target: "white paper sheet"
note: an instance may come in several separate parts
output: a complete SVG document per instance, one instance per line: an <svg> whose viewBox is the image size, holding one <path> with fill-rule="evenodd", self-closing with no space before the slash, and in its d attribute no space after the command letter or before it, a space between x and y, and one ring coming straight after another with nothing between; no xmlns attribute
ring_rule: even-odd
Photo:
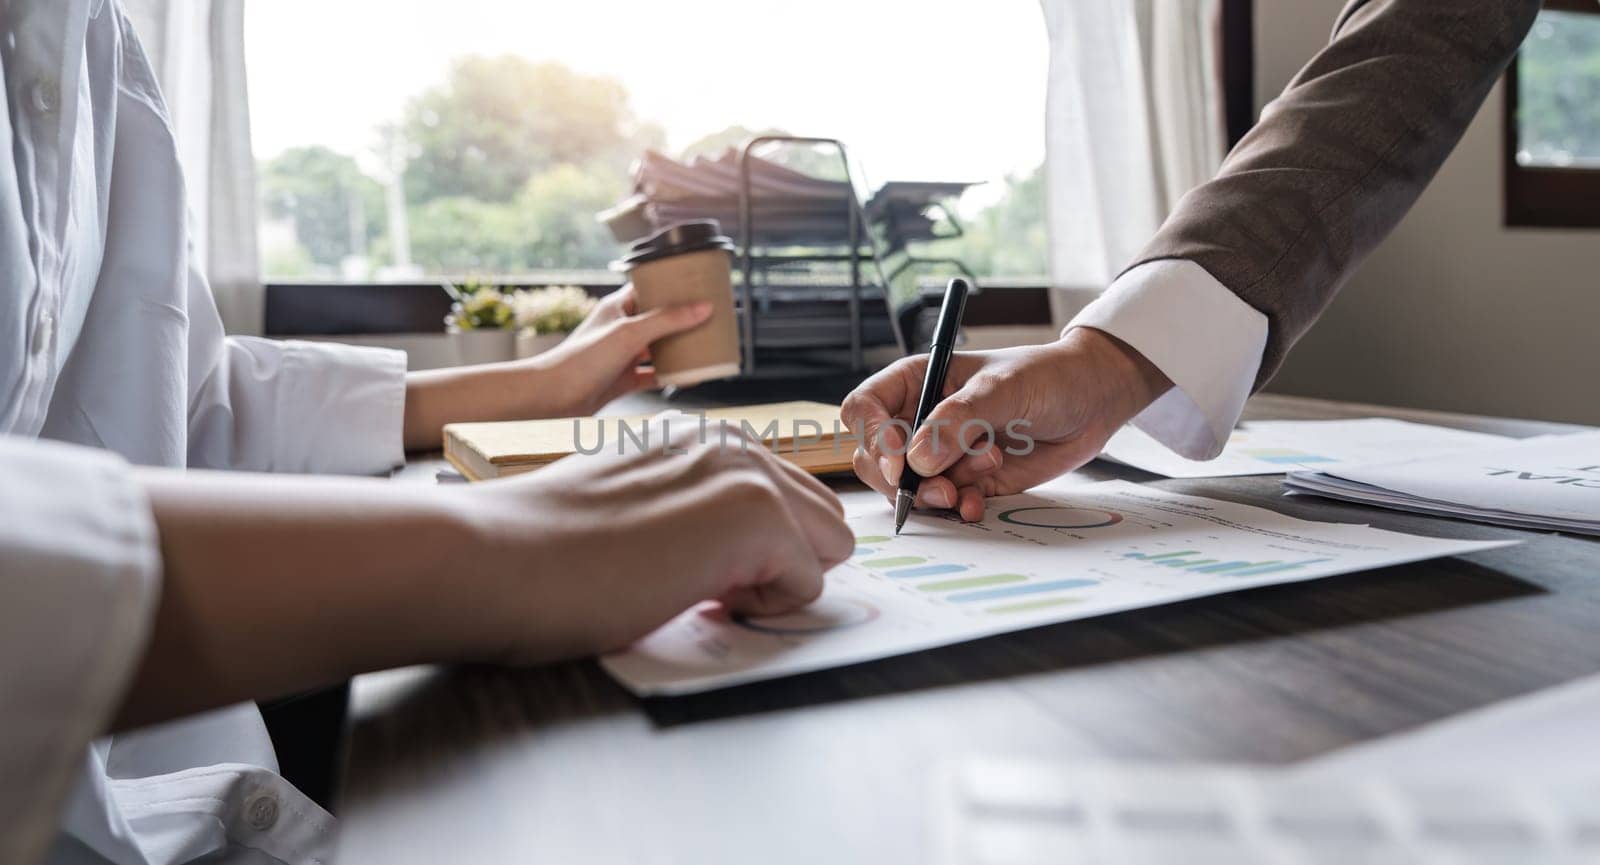
<svg viewBox="0 0 1600 865"><path fill-rule="evenodd" d="M1480 776L1330 777L1281 769L1220 766L1087 765L1042 758L976 758L947 765L933 788L937 796L932 813L934 861L946 865L1088 865L1092 863L1183 863L1189 865L1402 863L1467 865L1600 862L1600 776L1534 780L1518 775Z"/></svg>
<svg viewBox="0 0 1600 865"><path fill-rule="evenodd" d="M847 496L847 518L859 540L855 556L829 573L824 595L808 609L791 615L752 619L731 618L713 603L688 611L624 652L601 659L604 667L630 690L641 695L684 694L886 657L1015 630L1264 585L1296 581L1503 546L1507 543L1420 538L1361 526L1304 521L1259 508L1161 491L1122 481L1053 487L1040 492L991 500L985 521L975 524L921 512L912 518L901 537L893 537L891 511L882 497L867 492Z"/></svg>
<svg viewBox="0 0 1600 865"><path fill-rule="evenodd" d="M1242 424L1231 436L1219 458L1205 462L1183 459L1135 427L1125 427L1109 440L1102 457L1174 479L1279 474L1298 469L1321 469L1329 466L1420 458L1489 447L1513 441L1505 437L1382 418L1347 420L1297 421L1260 421Z"/></svg>
<svg viewBox="0 0 1600 865"><path fill-rule="evenodd" d="M1292 473L1286 483L1290 490L1401 509L1534 528L1600 534L1600 432L1535 437L1504 446L1427 459Z"/></svg>
<svg viewBox="0 0 1600 865"><path fill-rule="evenodd" d="M979 757L950 761L939 774L933 821L935 858L950 865L1151 861L1174 862L1462 862L1528 863L1600 861L1600 699L1600 676L1591 676L1291 766L1267 768L1224 765L1171 767L1135 764L1083 764L1049 758Z"/></svg>
<svg viewBox="0 0 1600 865"><path fill-rule="evenodd" d="M1339 750L1295 769L1316 777L1358 778L1385 775L1419 775L1444 773L1496 779L1515 778L1521 780L1578 777L1600 780L1600 675L1595 675L1426 725L1402 734ZM1600 798L1594 805L1600 813Z"/></svg>

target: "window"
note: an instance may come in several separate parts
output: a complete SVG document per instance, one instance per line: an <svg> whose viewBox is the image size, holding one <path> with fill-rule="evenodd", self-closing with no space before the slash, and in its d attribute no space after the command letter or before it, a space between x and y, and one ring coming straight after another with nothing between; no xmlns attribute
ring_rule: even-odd
<svg viewBox="0 0 1600 865"><path fill-rule="evenodd" d="M1042 179L1047 42L1036 0L976 4L950 0L819 0L799 5L714 0L690 6L613 0L555 4L462 0L446 5L420 0L276 0L249 4L246 23L254 144L259 165L262 274L267 280L377 282L437 277L603 282L619 244L594 216L630 192L630 164L648 147L675 157L716 153L757 130L841 138L850 148L860 193L888 180L985 181L964 195L954 212L967 233L929 253L959 257L981 275L1039 277L1046 271ZM803 152L787 157L802 170L831 165Z"/></svg>
<svg viewBox="0 0 1600 865"><path fill-rule="evenodd" d="M1505 192L1507 226L1600 227L1600 3L1595 0L1548 0L1511 69L1507 83Z"/></svg>

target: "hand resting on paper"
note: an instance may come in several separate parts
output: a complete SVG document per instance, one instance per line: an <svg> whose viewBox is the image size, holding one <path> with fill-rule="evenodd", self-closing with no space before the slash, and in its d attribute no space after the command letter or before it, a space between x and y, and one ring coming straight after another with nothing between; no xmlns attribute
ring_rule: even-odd
<svg viewBox="0 0 1600 865"><path fill-rule="evenodd" d="M731 426L710 425L702 443L698 426L672 424L669 452L659 445L664 426L652 421L650 451L618 454L612 447L597 455L569 457L535 473L461 489L482 535L478 567L495 603L483 612L484 633L498 635L487 654L491 659L521 664L621 649L697 602L716 598L738 613L775 614L803 606L821 594L823 573L852 554L854 540L835 494L809 474L773 456L758 440Z"/></svg>
<svg viewBox="0 0 1600 865"><path fill-rule="evenodd" d="M115 726L124 729L248 699L291 693L363 672L426 662L540 663L621 649L702 600L719 600L737 612L771 615L803 606L821 594L823 573L850 555L854 540L833 493L734 428L711 427L702 443L697 425L674 426L670 452L661 446L665 433L653 425L650 451L570 457L537 472L479 484L432 488L361 478L289 478L241 473L142 471L140 476L159 529L163 573L160 606L144 656Z"/></svg>

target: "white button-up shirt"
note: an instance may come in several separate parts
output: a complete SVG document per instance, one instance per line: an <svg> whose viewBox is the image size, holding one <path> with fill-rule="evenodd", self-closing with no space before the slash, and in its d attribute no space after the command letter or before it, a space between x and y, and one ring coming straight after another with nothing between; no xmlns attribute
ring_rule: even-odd
<svg viewBox="0 0 1600 865"><path fill-rule="evenodd" d="M1204 460L1219 456L1240 416L1260 368L1268 334L1268 320L1193 261L1179 259L1145 262L1125 272L1098 298L1077 315L1066 329L1087 325L1112 335L1139 351L1174 383L1174 387L1134 418L1132 424L1187 459Z"/></svg>
<svg viewBox="0 0 1600 865"><path fill-rule="evenodd" d="M380 350L226 337L207 286L189 264L182 179L166 112L149 65L117 0L0 0L0 467L0 863L131 863L320 861L330 845L331 818L280 777L261 718L248 704L129 734L99 739L132 677L150 630L162 578L157 532L147 501L129 475L129 463L294 472L379 473L402 461L404 355Z"/></svg>

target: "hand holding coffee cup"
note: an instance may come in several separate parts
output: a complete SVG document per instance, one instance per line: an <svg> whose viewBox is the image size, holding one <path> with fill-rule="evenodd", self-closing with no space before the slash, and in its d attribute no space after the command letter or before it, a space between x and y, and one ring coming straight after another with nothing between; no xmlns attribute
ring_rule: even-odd
<svg viewBox="0 0 1600 865"><path fill-rule="evenodd" d="M704 323L692 329L660 338L649 347L658 383L681 387L737 375L742 367L731 280L732 241L720 233L720 225L712 219L676 223L634 243L619 264L633 284L638 312L705 301L712 304L712 313Z"/></svg>

